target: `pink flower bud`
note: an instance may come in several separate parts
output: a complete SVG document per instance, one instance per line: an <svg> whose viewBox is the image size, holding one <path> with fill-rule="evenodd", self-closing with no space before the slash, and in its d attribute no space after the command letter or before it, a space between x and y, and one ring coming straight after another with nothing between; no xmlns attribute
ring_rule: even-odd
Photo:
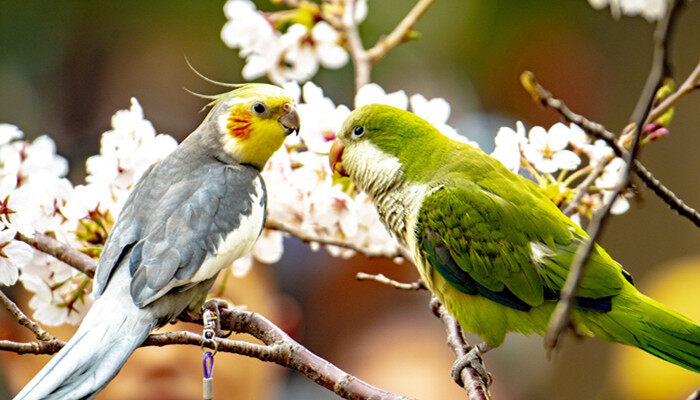
<svg viewBox="0 0 700 400"><path fill-rule="evenodd" d="M654 131L650 134L648 136L648 140L653 141L660 139L665 136L669 134L669 133L668 129L664 128L659 128Z"/></svg>

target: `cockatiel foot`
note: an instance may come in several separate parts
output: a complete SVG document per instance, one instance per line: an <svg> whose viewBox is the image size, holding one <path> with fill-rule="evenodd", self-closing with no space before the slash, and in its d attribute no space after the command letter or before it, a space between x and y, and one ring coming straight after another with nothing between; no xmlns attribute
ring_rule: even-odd
<svg viewBox="0 0 700 400"><path fill-rule="evenodd" d="M451 372L451 375L453 379L459 386L464 387L464 383L461 375L462 369L469 367L475 371L482 379L487 386L490 386L492 379L492 375L485 370L483 362L482 355L491 349L486 343L482 343L474 346L469 346L469 351L465 354L457 359L453 365Z"/></svg>
<svg viewBox="0 0 700 400"><path fill-rule="evenodd" d="M231 335L233 331L226 332L222 330L220 322L221 318L221 311L236 308L231 305L224 299L213 298L206 301L202 306L202 312L208 310L214 313L216 317L216 324L215 331L216 337L221 338L227 338Z"/></svg>

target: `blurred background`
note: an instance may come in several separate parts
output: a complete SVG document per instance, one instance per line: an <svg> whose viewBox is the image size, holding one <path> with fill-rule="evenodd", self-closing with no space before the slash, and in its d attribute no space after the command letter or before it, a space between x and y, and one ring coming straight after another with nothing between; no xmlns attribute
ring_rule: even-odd
<svg viewBox="0 0 700 400"><path fill-rule="evenodd" d="M100 134L110 128L110 115L129 106L129 97L137 97L157 131L182 139L201 122L203 101L185 92L184 87L204 94L217 92L187 69L184 55L204 74L220 81L239 82L242 60L220 40L224 1L0 1L0 121L17 125L29 140L46 133L57 142L58 152L70 160L72 182L83 182L85 158L98 152ZM422 39L399 46L374 67L372 79L389 91L399 90L447 99L453 107L450 123L489 152L498 126L513 126L516 120L550 127L557 115L534 104L518 83L523 69L533 70L539 81L574 110L618 132L627 122L650 67L652 24L637 16L614 20L608 10L596 11L584 0L438 0L416 27ZM383 273L397 280L412 281L418 276L410 265L357 257L343 261L312 251L304 244L289 238L283 259L276 265L257 265L249 276L227 285L226 298L266 315L311 350L371 384L417 399L465 399L464 392L452 382L449 373L454 357L446 345L443 327L429 310L427 293L401 292L370 282L356 282L355 272ZM640 351L591 339L580 342L569 337L552 360L547 360L540 336L509 335L502 347L485 355L487 368L496 378L492 391L496 399L683 399L700 384L699 376L663 363ZM643 201L624 214L611 219L601 244L633 274L639 289L699 322L700 310L700 230L671 211L648 191L642 188ZM201 397L200 350L191 346L139 349L99 399L189 399ZM650 170L690 205L700 207L700 92L686 97L677 105L670 136L645 148L641 157ZM334 399L336 395L277 365L220 353L216 358L215 376L217 399ZM700 52L700 5L693 1L679 20L671 53L675 77L681 82L697 63ZM49 357L0 353L0 399L9 398L46 362ZM360 28L366 47L391 30L412 6L414 1L369 1L370 14ZM354 96L351 65L337 71L322 70L314 79L336 103L351 104ZM0 339L31 340L0 311ZM66 325L48 331L66 340L74 328ZM26 294L16 286L7 293L26 306ZM265 1L255 1L262 10L274 9Z"/></svg>

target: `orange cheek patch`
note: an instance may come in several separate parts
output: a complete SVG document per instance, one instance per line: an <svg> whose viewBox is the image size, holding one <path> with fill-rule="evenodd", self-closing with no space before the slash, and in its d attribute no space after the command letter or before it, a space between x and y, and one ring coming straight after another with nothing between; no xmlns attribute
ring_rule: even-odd
<svg viewBox="0 0 700 400"><path fill-rule="evenodd" d="M252 122L252 116L250 112L246 111L232 111L228 117L226 126L228 130L229 134L235 137L240 140L244 140L248 139L252 131L250 127Z"/></svg>

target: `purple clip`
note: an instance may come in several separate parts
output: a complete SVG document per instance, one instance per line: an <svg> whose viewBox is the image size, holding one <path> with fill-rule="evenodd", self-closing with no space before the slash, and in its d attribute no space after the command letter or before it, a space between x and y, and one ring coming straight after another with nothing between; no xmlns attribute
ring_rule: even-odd
<svg viewBox="0 0 700 400"><path fill-rule="evenodd" d="M204 354L202 366L203 364L203 370L204 378L208 379L212 377L212 375L214 364L214 360L213 355L211 352L207 352ZM210 361L208 366L207 362L208 361L208 359Z"/></svg>

